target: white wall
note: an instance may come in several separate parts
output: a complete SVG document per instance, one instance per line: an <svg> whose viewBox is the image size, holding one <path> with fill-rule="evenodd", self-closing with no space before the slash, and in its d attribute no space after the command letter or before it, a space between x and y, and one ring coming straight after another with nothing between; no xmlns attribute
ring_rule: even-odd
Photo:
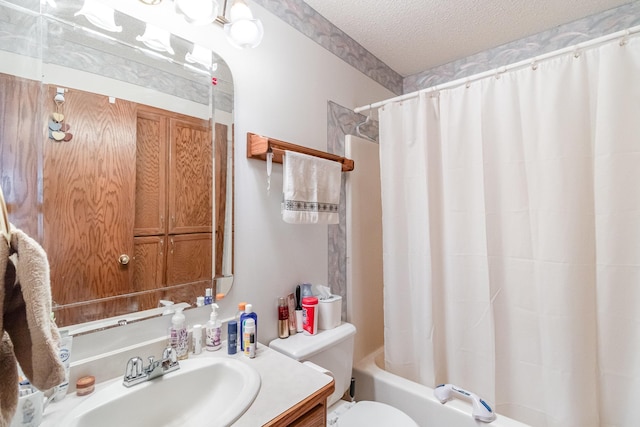
<svg viewBox="0 0 640 427"><path fill-rule="evenodd" d="M302 282L327 283L327 226L300 226L285 224L280 217L282 170L280 165L274 165L270 195L266 191L266 162L246 158L246 132L252 132L317 149L326 150L327 130L327 100L351 108L391 97L392 93L341 60L264 9L251 2L250 6L256 17L262 20L265 34L263 42L255 50L239 50L228 44L219 25L195 30L184 23L171 28L177 35L212 48L226 60L233 74L235 86L236 141L235 162L236 186L235 245L235 283L225 302L221 304L223 318L234 315L238 301L252 302L259 317L259 338L264 344L277 336L277 298L293 291L295 285ZM116 8L137 17L146 10L141 3L128 0L110 1ZM150 17L157 25L166 26L160 17Z"/></svg>
<svg viewBox="0 0 640 427"><path fill-rule="evenodd" d="M265 342L277 336L276 298L291 292L297 283L307 282L327 284L327 226L300 226L285 224L280 217L280 208L282 181L282 168L278 165L274 169L271 194L266 194L266 164L246 157L245 137L247 130L317 149L326 150L327 130L327 100L351 108L394 95L269 13L254 5L254 10L263 22L265 29L265 38L257 50L252 52L233 52L233 56L224 54L233 72L236 84L236 266L236 282L230 295L235 301L246 300L255 303L262 325L260 340Z"/></svg>

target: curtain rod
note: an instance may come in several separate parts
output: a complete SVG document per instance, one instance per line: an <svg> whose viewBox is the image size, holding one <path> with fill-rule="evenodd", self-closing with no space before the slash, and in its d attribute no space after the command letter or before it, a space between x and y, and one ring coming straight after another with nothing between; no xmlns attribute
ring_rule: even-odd
<svg viewBox="0 0 640 427"><path fill-rule="evenodd" d="M530 66L549 59L569 53L578 53L582 50L602 44L618 38L622 38L621 43L630 36L640 32L640 25L633 27L590 40L586 42L574 45L541 55L537 56L508 65L496 68L467 77L462 78L439 85L435 85L431 87L363 106L355 108L354 112L359 113L371 110L382 106L389 103L402 101L414 98L418 96L422 93L436 92L440 90L453 88L477 81L488 77L502 74L506 72Z"/></svg>

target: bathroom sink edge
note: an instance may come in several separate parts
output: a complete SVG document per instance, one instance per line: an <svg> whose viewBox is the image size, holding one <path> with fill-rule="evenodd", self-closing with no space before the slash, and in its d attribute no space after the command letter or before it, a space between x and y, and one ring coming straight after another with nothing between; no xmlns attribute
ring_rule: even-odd
<svg viewBox="0 0 640 427"><path fill-rule="evenodd" d="M154 387L157 382L170 380L174 377L187 374L191 372L219 365L237 373L242 382L242 387L237 392L237 396L250 396L239 406L230 405L227 409L212 416L211 411L206 405L199 409L190 411L189 419L198 425L207 426L228 426L238 420L252 405L260 391L262 382L260 374L255 368L235 359L208 356L181 361L181 368L164 376L130 387L125 387L122 383L122 378L114 378L103 383L103 388L76 405L63 419L63 423L69 427L77 427L86 421L85 417L92 412L98 410L107 405L113 405L115 401L123 399L132 394L144 393L144 390ZM183 423L176 423L177 426Z"/></svg>

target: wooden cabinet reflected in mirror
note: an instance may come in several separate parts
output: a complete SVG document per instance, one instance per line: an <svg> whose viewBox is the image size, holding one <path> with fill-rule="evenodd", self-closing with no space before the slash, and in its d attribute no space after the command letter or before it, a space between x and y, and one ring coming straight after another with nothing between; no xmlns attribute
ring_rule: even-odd
<svg viewBox="0 0 640 427"><path fill-rule="evenodd" d="M227 64L213 51L211 71L181 62L194 44L172 34L171 42L176 54L169 58L141 49L135 35L145 24L118 11L115 17L128 31L103 37L92 27L89 32L80 31L88 22L75 14L82 2L67 0L45 14L0 1L0 24L7 30L0 40L0 181L8 206L10 221L43 245L51 263L52 294L59 327L133 313L127 320L140 318L138 311L157 307L161 299L193 304L215 280L220 296L229 292L233 279L233 79ZM51 140L45 131L56 106L53 99L59 87L66 88L64 105L60 107L73 138L67 141ZM212 76L218 84L212 87Z"/></svg>
<svg viewBox="0 0 640 427"><path fill-rule="evenodd" d="M70 89L65 95L64 112L67 124L76 131L70 141L44 141L44 238L43 245L49 256L54 302L59 305L55 315L60 326L158 307L158 300L193 302L212 284L212 138L208 121L121 100L109 101L108 97ZM49 99L53 99L55 88L49 88Z"/></svg>
<svg viewBox="0 0 640 427"><path fill-rule="evenodd" d="M24 132L18 122L38 120L37 114L27 108L11 111L14 99L25 101L39 99L40 83L0 73L1 113L4 118L1 136L2 167L11 221L37 238L41 227L41 242L49 257L55 316L59 327L155 308L160 300L194 303L212 283L213 228L212 223L213 196L217 198L218 225L216 234L224 236L224 213L226 209L227 125L215 124L218 133L216 167L225 169L218 183L226 187L213 190L213 139L208 121L123 100L72 89L65 92L64 121L73 136L70 141L57 141L46 135L42 144L34 143L44 137ZM22 179L38 169L39 146L42 154L42 209L37 216L37 200L30 195L39 193L36 180ZM219 253L215 260L222 272L224 237L216 241ZM54 99L56 86L44 85L45 99ZM41 113L49 117L50 113L45 107Z"/></svg>

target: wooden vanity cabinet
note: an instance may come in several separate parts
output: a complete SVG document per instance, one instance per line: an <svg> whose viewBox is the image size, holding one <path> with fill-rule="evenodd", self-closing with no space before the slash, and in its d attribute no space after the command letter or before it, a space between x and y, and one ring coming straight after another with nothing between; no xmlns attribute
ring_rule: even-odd
<svg viewBox="0 0 640 427"><path fill-rule="evenodd" d="M304 400L295 405L288 410L264 425L270 427L325 427L327 420L327 399L333 392L335 388L335 384L333 380L331 382Z"/></svg>

